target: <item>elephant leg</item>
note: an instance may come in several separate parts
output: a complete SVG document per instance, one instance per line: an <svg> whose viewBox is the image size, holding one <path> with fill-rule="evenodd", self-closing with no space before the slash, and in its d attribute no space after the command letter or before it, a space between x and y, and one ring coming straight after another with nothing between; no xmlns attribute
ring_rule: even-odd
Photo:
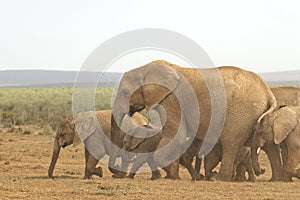
<svg viewBox="0 0 300 200"><path fill-rule="evenodd" d="M88 173L87 166L88 161L89 157L89 152L85 147L85 172L84 179L90 179L92 175Z"/></svg>
<svg viewBox="0 0 300 200"><path fill-rule="evenodd" d="M117 179L125 178L126 176L129 165L130 162L125 159L122 158L121 166L120 170L116 173L111 176L114 178L119 178Z"/></svg>
<svg viewBox="0 0 300 200"><path fill-rule="evenodd" d="M192 178L192 181L196 181L201 180L200 174L198 174L195 170L192 165L193 157L196 155L194 154L190 154L190 152L188 152L183 154L180 160L181 160L181 164L186 167L190 174Z"/></svg>
<svg viewBox="0 0 300 200"><path fill-rule="evenodd" d="M153 155L149 155L151 156L149 157L147 162L152 172L152 175L150 179L153 180L155 180L161 178L161 175L157 165L155 163L153 159Z"/></svg>
<svg viewBox="0 0 300 200"><path fill-rule="evenodd" d="M175 180L177 179L180 179L179 174L179 160L177 160L173 162L167 166L162 169L168 174L163 178Z"/></svg>
<svg viewBox="0 0 300 200"><path fill-rule="evenodd" d="M232 143L225 142L227 143L222 143L223 154L222 158L221 167L219 173L210 178L210 180L217 181L232 181L235 159L242 144L238 144L238 142L230 142Z"/></svg>
<svg viewBox="0 0 300 200"><path fill-rule="evenodd" d="M174 152L174 149L171 149L170 146L172 146L172 144L169 144L169 139L167 138L162 138L159 143L156 149L159 149L154 152L153 157L154 162L165 171L167 175L164 178L176 180L174 179L180 179L179 174L179 159L177 159L174 161L170 161L169 158L177 158L181 157L177 154L180 152ZM172 153L173 153L173 155L169 155ZM173 147L174 147L175 143L174 145L173 143ZM173 139L172 142L174 141Z"/></svg>
<svg viewBox="0 0 300 200"><path fill-rule="evenodd" d="M236 174L234 180L234 181L243 182L247 180L245 175L246 171L246 168L243 163L239 163L241 164L237 165L236 170Z"/></svg>
<svg viewBox="0 0 300 200"><path fill-rule="evenodd" d="M92 175L96 175L100 177L104 176L103 175L103 171L101 167L97 167L96 169L96 166L98 162L99 161L90 154L89 155L88 160L86 168L89 175L91 175L86 179L90 179ZM104 156L103 154L102 158Z"/></svg>
<svg viewBox="0 0 300 200"><path fill-rule="evenodd" d="M204 162L205 178L206 180L210 180L211 177L216 174L213 170L218 164L220 160L220 159L218 155L212 151L204 158Z"/></svg>
<svg viewBox="0 0 300 200"><path fill-rule="evenodd" d="M200 174L201 165L202 159L200 158L199 157L197 154L195 164L195 169L196 173Z"/></svg>
<svg viewBox="0 0 300 200"><path fill-rule="evenodd" d="M270 181L279 181L290 182L291 180L291 178L289 174L287 173L286 172L282 164L280 157L280 150L278 146L274 144L269 144L269 143L264 145L263 149L266 153L267 154L271 165L272 171L272 177Z"/></svg>
<svg viewBox="0 0 300 200"><path fill-rule="evenodd" d="M248 165L250 164L252 168L252 162L247 162L250 161L251 161L251 153L250 149L245 147L246 146L242 146L239 151L236 157L236 158L234 166L233 175L234 173L233 180L236 181L242 182L247 180L245 175L247 167L247 163Z"/></svg>
<svg viewBox="0 0 300 200"><path fill-rule="evenodd" d="M129 178L133 179L136 173L143 164L147 162L148 158L149 155L139 154L137 154L137 155L134 162L132 167L130 171L130 174L126 177Z"/></svg>
<svg viewBox="0 0 300 200"><path fill-rule="evenodd" d="M257 181L256 180L256 178L253 167L252 166L252 162L250 154L249 156L244 163L244 165L248 174L248 181L253 182Z"/></svg>
<svg viewBox="0 0 300 200"><path fill-rule="evenodd" d="M288 173L293 177L296 177L300 179L300 169L296 169L297 165L299 164L300 154L299 150L295 149L288 149L288 158L287 163L285 168Z"/></svg>

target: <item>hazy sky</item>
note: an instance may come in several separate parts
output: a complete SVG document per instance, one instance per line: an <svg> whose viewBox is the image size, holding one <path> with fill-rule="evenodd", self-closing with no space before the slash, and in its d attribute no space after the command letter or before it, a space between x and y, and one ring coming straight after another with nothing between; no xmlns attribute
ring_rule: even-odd
<svg viewBox="0 0 300 200"><path fill-rule="evenodd" d="M0 0L0 69L48 69L79 70L84 61L91 52L104 41L117 34L134 29L145 28L161 28L173 30L183 34L195 41L204 48L217 66L224 65L236 65L257 72L292 70L300 69L300 1L257 0L245 1L236 0L174 1L160 0L142 1L124 0L114 1L86 0L82 1L70 0Z"/></svg>

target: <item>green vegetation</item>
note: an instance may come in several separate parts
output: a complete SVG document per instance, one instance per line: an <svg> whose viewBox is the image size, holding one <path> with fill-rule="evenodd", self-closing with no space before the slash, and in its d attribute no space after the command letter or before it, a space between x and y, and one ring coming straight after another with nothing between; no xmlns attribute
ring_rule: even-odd
<svg viewBox="0 0 300 200"><path fill-rule="evenodd" d="M61 121L66 118L72 116L72 100L73 88L12 88L6 89L0 88L0 123L7 127L12 127L16 125L36 125L41 127L48 131L56 130ZM95 97L95 110L110 109L111 105L111 98L113 90L112 88L100 88L96 90ZM29 134L28 132L23 134Z"/></svg>

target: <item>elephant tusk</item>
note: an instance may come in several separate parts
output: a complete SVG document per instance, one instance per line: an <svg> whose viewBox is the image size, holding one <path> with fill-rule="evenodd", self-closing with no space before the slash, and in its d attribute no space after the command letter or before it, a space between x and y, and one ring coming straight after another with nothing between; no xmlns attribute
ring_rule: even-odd
<svg viewBox="0 0 300 200"><path fill-rule="evenodd" d="M258 147L256 154L257 153L258 155L261 149L261 147Z"/></svg>

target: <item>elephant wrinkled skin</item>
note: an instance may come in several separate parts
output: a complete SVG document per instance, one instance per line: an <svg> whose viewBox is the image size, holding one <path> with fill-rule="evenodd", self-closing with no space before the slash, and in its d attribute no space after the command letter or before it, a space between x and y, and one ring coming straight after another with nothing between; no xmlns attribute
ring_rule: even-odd
<svg viewBox="0 0 300 200"><path fill-rule="evenodd" d="M161 149L175 140L178 153L182 151L182 147L185 143L187 137L194 137L204 140L209 126L212 114L211 96L203 76L203 72L209 72L216 69L224 85L226 105L224 107L216 105L220 112L225 111L226 117L221 135L219 139L222 145L223 157L220 172L212 178L214 180L231 181L233 175L234 161L239 150L250 137L253 133L253 127L262 118L276 107L276 99L267 84L256 74L236 67L221 67L213 69L201 69L183 68L165 61L155 61L127 72L123 76L113 104L113 118L117 125L121 125L124 115L128 114L130 115L145 108L148 110L154 109L158 111L163 122L162 137L156 149ZM190 116L191 110L186 110L185 106L180 107L178 100L174 93L186 92L186 84L183 84L185 79L190 84L197 98L197 102L193 106L198 107L201 112L200 122L197 120L196 135L189 135L196 126L191 124L195 116ZM174 152L163 152L155 151L153 157L158 166L164 168L168 172L170 177L179 177L178 170L172 172L168 169L178 169L178 163L179 154L176 161L171 161L168 166L162 165L171 157ZM220 87L214 77L206 77L215 87ZM155 84L158 80L163 80L166 86ZM184 127L179 127L182 119L184 122ZM185 95L184 98L189 98L191 95Z"/></svg>
<svg viewBox="0 0 300 200"><path fill-rule="evenodd" d="M286 173L283 166L286 165L288 155L287 150L287 148L285 142L283 142L279 145L275 145L272 143L266 143L261 149L265 151L267 154L271 163L272 171L272 176L271 181L292 181L291 177ZM271 88L272 91L277 101L278 106L279 105L294 106L299 106L300 104L300 88L298 87L287 86L284 86L280 87L275 87ZM255 144L252 144L253 149L252 150L252 155L253 167L255 171L255 172L258 176L260 173L260 168L258 162L257 151L258 145L257 147L256 143L254 139ZM284 174L284 179L282 178L282 174ZM280 158L280 154L281 152L281 156Z"/></svg>
<svg viewBox="0 0 300 200"><path fill-rule="evenodd" d="M261 122L256 126L255 135L253 143L253 151L257 150L257 154L259 153L258 148L263 147L267 143L271 143L280 144L284 142L287 148L287 160L284 166L286 171L290 176L300 178L300 169L295 169L300 162L300 127L299 123L300 113L300 106L296 106L294 107L290 106L286 107L284 106L277 109L263 118ZM258 165L258 161L256 159L256 165ZM254 158L257 159L257 156Z"/></svg>
<svg viewBox="0 0 300 200"><path fill-rule="evenodd" d="M89 144L94 145L93 149L96 149L96 154L93 155L89 152L88 147L85 147L85 172L84 179L90 179L94 175L100 176L101 178L103 174L101 166L96 168L98 162L105 154L110 155L112 151L110 142L109 141L111 138L111 118L112 114L111 110L102 110L98 111L93 111L81 113L77 114L74 119L70 118L62 121L58 129L55 137L53 153L51 163L49 167L48 174L49 178L53 178L53 171L59 155L60 149L72 144L76 145L82 142L78 134L77 130L79 130L83 133L89 130L95 130L92 132L88 133L88 137L84 141L84 145ZM135 123L142 126L148 123L147 119L143 115L136 113L132 118ZM106 137L95 129L96 125L92 123L91 116L92 118L93 114L95 114L102 130ZM122 148L123 142L123 138L120 138L119 144L118 148ZM101 141L95 145L93 142L90 142L94 140ZM113 169L110 169L112 173L117 173L117 171ZM121 156L120 154L117 156Z"/></svg>

